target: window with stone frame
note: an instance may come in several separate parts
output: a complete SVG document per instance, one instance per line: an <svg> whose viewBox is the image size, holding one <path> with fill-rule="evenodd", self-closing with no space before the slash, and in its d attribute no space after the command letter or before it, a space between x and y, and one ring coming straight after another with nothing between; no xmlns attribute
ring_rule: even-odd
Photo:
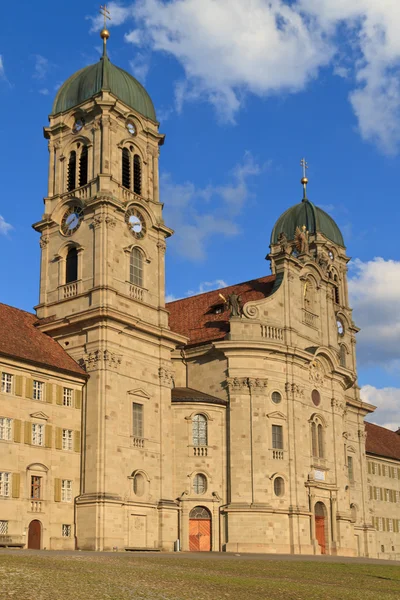
<svg viewBox="0 0 400 600"><path fill-rule="evenodd" d="M314 458L325 458L325 452L324 427L320 419L316 415L311 422L311 432L312 450L312 454Z"/></svg>
<svg viewBox="0 0 400 600"><path fill-rule="evenodd" d="M283 427L279 425L272 425L272 448L275 449L283 450Z"/></svg>
<svg viewBox="0 0 400 600"><path fill-rule="evenodd" d="M2 373L1 382L1 390L3 393L7 393L11 394L13 389L13 375L4 372Z"/></svg>
<svg viewBox="0 0 400 600"><path fill-rule="evenodd" d="M9 522L6 520L0 520L0 535L4 535L8 534L8 528Z"/></svg>
<svg viewBox="0 0 400 600"><path fill-rule="evenodd" d="M193 416L192 423L192 442L193 446L207 446L208 442L208 423L206 415L201 414L197 414Z"/></svg>
<svg viewBox="0 0 400 600"><path fill-rule="evenodd" d="M33 384L33 399L42 401L44 398L44 383L40 381L34 379Z"/></svg>
<svg viewBox="0 0 400 600"><path fill-rule="evenodd" d="M44 442L45 426L42 424L33 423L32 426L32 445L40 446L44 446Z"/></svg>
<svg viewBox="0 0 400 600"><path fill-rule="evenodd" d="M138 247L133 247L130 253L130 283L139 287L143 287L143 281L144 283L143 274L143 265L144 261L142 252Z"/></svg>
<svg viewBox="0 0 400 600"><path fill-rule="evenodd" d="M30 497L32 499L38 500L42 498L42 477L38 476L31 476L31 480Z"/></svg>
<svg viewBox="0 0 400 600"><path fill-rule="evenodd" d="M7 472L0 472L0 497L9 497L10 495L11 473Z"/></svg>
<svg viewBox="0 0 400 600"><path fill-rule="evenodd" d="M72 502L72 480L68 480L64 479L61 482L61 501L64 502L68 502L68 503Z"/></svg>
<svg viewBox="0 0 400 600"><path fill-rule="evenodd" d="M73 449L73 431L68 429L63 429L62 432L62 449L65 450L69 450L69 451Z"/></svg>
<svg viewBox="0 0 400 600"><path fill-rule="evenodd" d="M63 406L72 407L73 405L73 389L64 387L63 390Z"/></svg>
<svg viewBox="0 0 400 600"><path fill-rule="evenodd" d="M71 532L72 528L70 524L62 524L62 537L66 538L70 538L71 536Z"/></svg>
<svg viewBox="0 0 400 600"><path fill-rule="evenodd" d="M132 408L133 428L132 433L134 438L144 438L143 409L143 405L138 403L132 403Z"/></svg>
<svg viewBox="0 0 400 600"><path fill-rule="evenodd" d="M206 476L200 473L199 473L197 474L196 474L193 480L193 490L195 494L203 494L206 492L207 488L207 480Z"/></svg>
<svg viewBox="0 0 400 600"><path fill-rule="evenodd" d="M13 440L12 439L12 418L0 417L0 440L9 441Z"/></svg>
<svg viewBox="0 0 400 600"><path fill-rule="evenodd" d="M339 358L340 366L346 368L346 356L347 352L346 351L346 347L342 344L341 346L340 344L339 354Z"/></svg>
<svg viewBox="0 0 400 600"><path fill-rule="evenodd" d="M354 483L354 469L353 458L352 456L348 456L347 459L348 475L349 481L350 483Z"/></svg>

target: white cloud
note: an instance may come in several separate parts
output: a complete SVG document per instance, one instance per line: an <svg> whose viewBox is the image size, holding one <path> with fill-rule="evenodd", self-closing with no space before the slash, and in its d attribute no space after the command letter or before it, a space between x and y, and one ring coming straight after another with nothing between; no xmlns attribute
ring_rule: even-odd
<svg viewBox="0 0 400 600"><path fill-rule="evenodd" d="M171 302L179 299L197 295L202 294L209 291L214 290L220 289L229 286L225 281L221 279L217 279L217 280L209 282L210 281L201 282L197 290L189 290L182 296L176 296L172 294L166 294L166 303Z"/></svg>
<svg viewBox="0 0 400 600"><path fill-rule="evenodd" d="M143 84L145 84L146 79L150 66L150 61L151 59L149 53L142 53L138 52L133 59L129 62L133 75Z"/></svg>
<svg viewBox="0 0 400 600"><path fill-rule="evenodd" d="M0 79L6 79L5 72L4 63L2 55L0 55Z"/></svg>
<svg viewBox="0 0 400 600"><path fill-rule="evenodd" d="M35 55L35 61L33 78L41 80L45 78L47 74L49 67L49 63L48 59L40 55Z"/></svg>
<svg viewBox="0 0 400 600"><path fill-rule="evenodd" d="M120 25L124 23L128 18L133 16L134 12L134 6L126 7L122 6L115 2L111 2L107 4L107 8L110 13L111 20L107 20L107 28ZM104 19L103 15L99 13L95 17L91 16L87 16L86 19L90 20L92 24L90 31L92 32L96 32L100 30L104 27Z"/></svg>
<svg viewBox="0 0 400 600"><path fill-rule="evenodd" d="M400 428L400 415L399 411L400 399L400 388L388 387L379 389L370 385L364 385L361 390L361 399L366 402L371 404L377 407L377 410L368 417L368 421L386 427L395 431Z"/></svg>
<svg viewBox="0 0 400 600"><path fill-rule="evenodd" d="M49 90L47 88L43 88L39 90L39 92L41 95L45 95L45 96L49 95Z"/></svg>
<svg viewBox="0 0 400 600"><path fill-rule="evenodd" d="M181 184L173 182L169 174L162 174L160 183L163 201L165 205L165 222L176 231L171 243L171 248L185 258L191 260L203 260L206 255L206 249L210 238L214 236L233 236L239 233L237 218L246 202L253 196L249 185L249 178L259 175L265 167L257 164L251 154L246 152L242 161L231 172L231 182L224 185L210 185L205 188L197 188L191 181Z"/></svg>
<svg viewBox="0 0 400 600"><path fill-rule="evenodd" d="M6 222L4 218L0 215L0 234L7 235L7 233L13 229L12 225Z"/></svg>
<svg viewBox="0 0 400 600"><path fill-rule="evenodd" d="M357 352L358 362L363 365L376 366L382 366L387 369L394 369L400 366L400 261L387 260L378 257L365 263L357 259L351 264L349 283L350 300L354 311L354 318L361 331L357 336Z"/></svg>

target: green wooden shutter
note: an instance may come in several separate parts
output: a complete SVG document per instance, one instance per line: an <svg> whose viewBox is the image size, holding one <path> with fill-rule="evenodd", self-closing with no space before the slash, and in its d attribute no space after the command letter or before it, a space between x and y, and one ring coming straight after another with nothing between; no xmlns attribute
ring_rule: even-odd
<svg viewBox="0 0 400 600"><path fill-rule="evenodd" d="M75 390L74 394L75 398L75 408L77 409L81 409L82 399L82 390Z"/></svg>
<svg viewBox="0 0 400 600"><path fill-rule="evenodd" d="M53 401L53 385L50 383L46 383L46 393L45 391L46 397L46 403L52 403Z"/></svg>
<svg viewBox="0 0 400 600"><path fill-rule="evenodd" d="M368 474L371 474L372 472L372 466L370 461L368 461Z"/></svg>
<svg viewBox="0 0 400 600"><path fill-rule="evenodd" d="M63 387L61 386L57 386L56 391L56 404L59 405L63 405Z"/></svg>
<svg viewBox="0 0 400 600"><path fill-rule="evenodd" d="M31 378L27 378L26 381L26 397L32 399L33 399L33 381Z"/></svg>
<svg viewBox="0 0 400 600"><path fill-rule="evenodd" d="M60 502L61 500L61 479L59 478L55 478L54 481L54 501L56 502Z"/></svg>
<svg viewBox="0 0 400 600"><path fill-rule="evenodd" d="M19 443L21 442L21 420L17 419L14 419L14 442Z"/></svg>
<svg viewBox="0 0 400 600"><path fill-rule="evenodd" d="M58 449L62 449L62 428L56 427L55 440L55 448Z"/></svg>
<svg viewBox="0 0 400 600"><path fill-rule="evenodd" d="M47 448L51 448L52 446L52 426L47 424L46 423L45 430L45 445Z"/></svg>
<svg viewBox="0 0 400 600"><path fill-rule="evenodd" d="M81 444L81 432L79 431L74 431L74 451L79 452L80 452Z"/></svg>
<svg viewBox="0 0 400 600"><path fill-rule="evenodd" d="M20 473L13 473L12 476L12 497L15 498L19 498L20 496Z"/></svg>
<svg viewBox="0 0 400 600"><path fill-rule="evenodd" d="M20 396L22 396L23 390L23 378L21 375L17 375L15 378L15 395Z"/></svg>
<svg viewBox="0 0 400 600"><path fill-rule="evenodd" d="M32 444L32 423L27 421L26 420L24 427L24 440L25 444Z"/></svg>

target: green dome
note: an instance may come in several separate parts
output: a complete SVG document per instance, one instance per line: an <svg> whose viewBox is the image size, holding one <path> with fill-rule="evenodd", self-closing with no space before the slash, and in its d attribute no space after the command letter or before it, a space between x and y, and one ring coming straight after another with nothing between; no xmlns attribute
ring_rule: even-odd
<svg viewBox="0 0 400 600"><path fill-rule="evenodd" d="M277 244L279 233L284 232L289 240L293 240L297 226L301 227L305 225L310 234L320 233L334 243L345 248L343 237L335 221L324 211L313 204L309 200L305 199L301 202L291 207L279 217L272 231L271 238L271 244Z"/></svg>
<svg viewBox="0 0 400 600"><path fill-rule="evenodd" d="M60 88L54 102L52 111L53 115L66 111L86 101L103 90L107 90L128 106L149 119L157 122L154 106L150 97L142 85L131 75L122 69L112 64L105 54L96 64L84 68L72 75Z"/></svg>

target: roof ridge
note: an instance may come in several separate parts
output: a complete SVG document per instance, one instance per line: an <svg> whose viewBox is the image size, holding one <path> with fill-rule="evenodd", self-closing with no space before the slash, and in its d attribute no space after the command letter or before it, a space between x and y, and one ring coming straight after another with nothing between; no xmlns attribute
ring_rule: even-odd
<svg viewBox="0 0 400 600"><path fill-rule="evenodd" d="M27 311L24 309L19 308L5 303L0 302L0 306L4 306L5 307L10 308L13 310L20 311L18 312L23 312L28 315L32 316L39 320L36 315L35 313Z"/></svg>

